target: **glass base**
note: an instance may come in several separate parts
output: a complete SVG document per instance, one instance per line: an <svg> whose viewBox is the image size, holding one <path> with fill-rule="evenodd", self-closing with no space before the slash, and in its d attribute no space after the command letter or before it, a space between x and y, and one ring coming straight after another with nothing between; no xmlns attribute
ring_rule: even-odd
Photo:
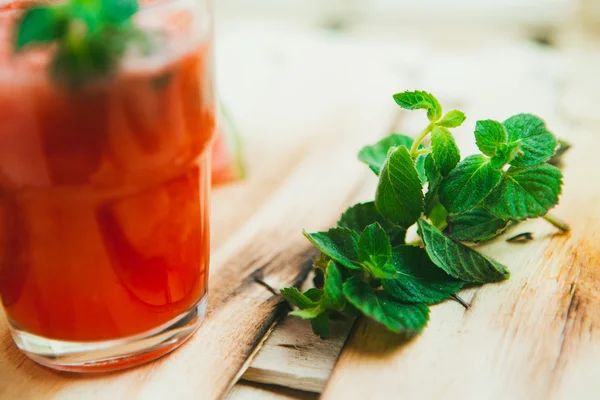
<svg viewBox="0 0 600 400"><path fill-rule="evenodd" d="M186 341L199 327L205 315L207 302L206 294L193 308L165 324L150 331L137 335L115 340L94 342L73 342L54 340L31 334L11 325L11 333L16 344L30 359L44 366L58 370L74 372L108 372L133 367L156 359L174 350Z"/></svg>

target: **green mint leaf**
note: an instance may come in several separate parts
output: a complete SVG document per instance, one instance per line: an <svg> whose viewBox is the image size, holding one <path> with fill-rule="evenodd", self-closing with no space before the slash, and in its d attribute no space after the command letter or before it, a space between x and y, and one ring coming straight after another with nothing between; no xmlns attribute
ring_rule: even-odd
<svg viewBox="0 0 600 400"><path fill-rule="evenodd" d="M562 187L562 174L559 168L546 164L526 168L512 167L504 174L500 183L485 201L485 208L493 214L500 218L518 220L543 216L557 204Z"/></svg>
<svg viewBox="0 0 600 400"><path fill-rule="evenodd" d="M301 309L307 309L315 307L318 305L318 302L314 301L294 287L290 287L281 289L281 293L284 298L291 304Z"/></svg>
<svg viewBox="0 0 600 400"><path fill-rule="evenodd" d="M360 269L359 263L358 246L359 235L355 232L346 228L333 228L326 232L308 233L304 233L308 240L310 241L325 254L346 267L352 269Z"/></svg>
<svg viewBox="0 0 600 400"><path fill-rule="evenodd" d="M443 176L445 176L460 162L460 152L452 134L447 128L436 126L433 131L431 140L433 153L433 158Z"/></svg>
<svg viewBox="0 0 600 400"><path fill-rule="evenodd" d="M406 91L408 92L398 93L393 96L396 103L401 107L408 110L425 109L427 112L428 119L432 122L438 121L442 115L442 108L437 99L432 95L423 91L416 91L412 92Z"/></svg>
<svg viewBox="0 0 600 400"><path fill-rule="evenodd" d="M424 168L426 175L428 183L429 181L430 190L432 185L440 184L443 178L441 174L440 170L434 160L433 154L429 153L425 158L424 163Z"/></svg>
<svg viewBox="0 0 600 400"><path fill-rule="evenodd" d="M104 15L108 21L115 24L119 24L128 20L137 12L139 8L137 0L100 0L101 8Z"/></svg>
<svg viewBox="0 0 600 400"><path fill-rule="evenodd" d="M460 243L454 241L446 236L440 231L422 219L418 221L420 235L425 245L425 249L430 258L433 263L450 275L458 279L468 282L479 283L495 282L508 279L510 275L506 267L495 261Z"/></svg>
<svg viewBox="0 0 600 400"><path fill-rule="evenodd" d="M413 160L406 147L402 146L391 151L381 173L375 199L375 204L379 212L387 219L393 223L402 227L407 228L413 224L423 212L424 206L421 182L418 176Z"/></svg>
<svg viewBox="0 0 600 400"><path fill-rule="evenodd" d="M449 234L454 240L463 241L478 242L492 239L503 233L509 227L509 221L499 218L482 208L476 208L466 213L454 215L450 217L449 230Z"/></svg>
<svg viewBox="0 0 600 400"><path fill-rule="evenodd" d="M366 146L359 152L358 156L359 160L367 164L372 171L377 175L379 175L385 163L388 154L391 148L404 146L408 149L413 145L413 139L405 135L393 133L373 145ZM416 167L419 177L423 183L426 182L426 178L424 168L424 162L425 156L422 155L417 158ZM419 144L419 149L424 148L423 144Z"/></svg>
<svg viewBox="0 0 600 400"><path fill-rule="evenodd" d="M342 274L334 262L330 260L326 273L323 293L324 291L323 300L323 306L327 309L332 309L338 311L342 311L346 305L346 301L343 292L343 285Z"/></svg>
<svg viewBox="0 0 600 400"><path fill-rule="evenodd" d="M366 262L365 265L372 277L373 277L377 280L384 279L393 279L397 277L397 273L394 265L390 263L381 265L377 265L373 263ZM372 286L376 287L380 285L379 283L376 283Z"/></svg>
<svg viewBox="0 0 600 400"><path fill-rule="evenodd" d="M403 303L419 303L432 304L440 302L447 299L461 289L465 283L457 279L452 277L432 263L432 262L424 249L412 246L401 246L393 248L393 253L392 262L398 273L397 279L386 279L382 280L382 286L391 296Z"/></svg>
<svg viewBox="0 0 600 400"><path fill-rule="evenodd" d="M368 262L373 264L376 266L382 266L388 263L391 258L391 246L389 238L383 228L377 223L373 223L365 228L360 237L359 242L359 256L362 263Z"/></svg>
<svg viewBox="0 0 600 400"><path fill-rule="evenodd" d="M427 182L427 176L426 174L424 165L427 154L423 154L418 156L415 162L415 167L417 171L419 179L423 185ZM420 149L423 146L419 146Z"/></svg>
<svg viewBox="0 0 600 400"><path fill-rule="evenodd" d="M454 110L447 113L438 123L438 125L444 127L448 128L452 128L459 127L466 120L466 116L462 111Z"/></svg>
<svg viewBox="0 0 600 400"><path fill-rule="evenodd" d="M429 218L432 224L437 228L441 230L445 229L447 225L447 221L448 213L444 206L440 203L437 203L432 209L429 215Z"/></svg>
<svg viewBox="0 0 600 400"><path fill-rule="evenodd" d="M500 169L505 165L509 163L521 153L521 142L514 142L509 144L501 144L496 150L496 156L492 157L491 163L495 168Z"/></svg>
<svg viewBox="0 0 600 400"><path fill-rule="evenodd" d="M482 121L477 121L475 131L476 144L482 153L488 156L492 157L496 156L498 147L507 143L508 137L507 131L503 124L497 121L491 120L484 120Z"/></svg>
<svg viewBox="0 0 600 400"><path fill-rule="evenodd" d="M330 335L330 322L329 317L327 313L323 313L312 319L311 320L311 324L313 332L322 339L327 339Z"/></svg>
<svg viewBox="0 0 600 400"><path fill-rule="evenodd" d="M357 204L349 208L341 217L337 224L340 227L344 227L352 230L359 234L363 232L366 227L374 223L377 223L384 229L388 236L392 245L399 245L405 243L406 229L396 226L384 218L377 209L374 202L369 202L367 203Z"/></svg>
<svg viewBox="0 0 600 400"><path fill-rule="evenodd" d="M344 293L348 301L355 307L365 315L382 324L391 331L396 333L415 334L421 332L426 325L429 319L429 310L427 306L423 304L408 305L396 301L388 294L382 291L375 291L366 283L355 277L344 283Z"/></svg>
<svg viewBox="0 0 600 400"><path fill-rule="evenodd" d="M562 159L565 153L571 148L571 144L565 140L563 139L558 139L558 148L557 148L555 153L552 157L548 162L548 163L557 167L560 167L562 164Z"/></svg>
<svg viewBox="0 0 600 400"><path fill-rule="evenodd" d="M62 36L66 27L66 19L63 18L59 8L49 7L34 7L27 10L23 15L16 31L14 47L16 51L21 51L27 44L42 44L52 42Z"/></svg>
<svg viewBox="0 0 600 400"><path fill-rule="evenodd" d="M304 295L314 302L319 303L324 295L324 291L320 289L315 288L311 288L304 292Z"/></svg>
<svg viewBox="0 0 600 400"><path fill-rule="evenodd" d="M324 313L325 311L324 307L322 305L318 305L318 306L310 308L302 309L293 311L288 314L294 316L304 319L311 319L316 318L320 315Z"/></svg>
<svg viewBox="0 0 600 400"><path fill-rule="evenodd" d="M489 159L482 155L473 155L466 158L454 168L442 182L439 189L439 197L441 202L450 213L460 213L468 211L472 209L487 197L499 183L502 177L502 171L497 169L492 166Z"/></svg>
<svg viewBox="0 0 600 400"><path fill-rule="evenodd" d="M519 141L521 145L520 149L523 153L513 159L510 164L517 167L524 167L538 165L548 160L554 155L557 143L556 137L550 132L547 129L544 121L538 117L530 114L519 114L508 119L503 123L508 133L508 139L509 143L515 142Z"/></svg>
<svg viewBox="0 0 600 400"><path fill-rule="evenodd" d="M404 146L408 148L412 147L413 139L405 135L399 134L392 134L372 145L365 146L358 154L358 159L368 165L375 174L379 175L382 168L386 161L389 150L394 147Z"/></svg>
<svg viewBox="0 0 600 400"><path fill-rule="evenodd" d="M138 0L69 0L54 6L48 7L34 7L29 9L16 27L14 48L18 51L29 45L38 45L54 42L55 50L48 66L50 74L54 80L72 89L77 89L92 80L112 78L130 43L145 51L149 51L151 43L149 34L138 29L131 20L138 9Z"/></svg>

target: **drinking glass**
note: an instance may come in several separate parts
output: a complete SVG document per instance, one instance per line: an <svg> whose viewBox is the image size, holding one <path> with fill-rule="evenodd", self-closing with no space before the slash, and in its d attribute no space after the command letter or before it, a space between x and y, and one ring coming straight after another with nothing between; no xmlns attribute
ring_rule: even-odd
<svg viewBox="0 0 600 400"><path fill-rule="evenodd" d="M128 49L118 68L109 78L74 91L56 83L49 72L53 47L29 49L16 55L12 49L14 24L23 11L21 2L0 2L0 295L12 336L17 346L34 361L55 369L81 372L116 370L152 360L178 347L197 329L205 313L209 257L210 147L215 129L215 104L212 47L212 8L210 0L146 0L134 18L135 25L153 34L152 51L144 52Z"/></svg>

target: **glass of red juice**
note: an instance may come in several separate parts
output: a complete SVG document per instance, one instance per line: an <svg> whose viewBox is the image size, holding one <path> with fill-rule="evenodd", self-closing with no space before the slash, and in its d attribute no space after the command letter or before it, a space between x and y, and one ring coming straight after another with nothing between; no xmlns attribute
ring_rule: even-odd
<svg viewBox="0 0 600 400"><path fill-rule="evenodd" d="M0 296L14 341L27 356L39 363L55 369L80 372L117 370L152 360L177 348L197 329L205 314L209 258L210 149L215 127L215 104L212 50L212 12L209 0L149 0L142 4L133 22L156 37L150 52L127 51L111 76L75 89L57 83L48 71L53 54L53 45L15 53L12 48L14 27L23 13L24 2L0 3Z"/></svg>

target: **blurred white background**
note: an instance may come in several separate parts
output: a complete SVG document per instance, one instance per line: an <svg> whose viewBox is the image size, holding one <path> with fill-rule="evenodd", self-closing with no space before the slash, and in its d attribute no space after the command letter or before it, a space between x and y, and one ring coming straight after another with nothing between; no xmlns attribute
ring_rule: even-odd
<svg viewBox="0 0 600 400"><path fill-rule="evenodd" d="M600 14L600 0L218 0L217 5L219 13L246 15L254 14L263 17L273 16L305 19L318 23L322 23L332 19L350 19L354 22L415 25L424 23L461 24L478 24L553 26L563 24L584 15Z"/></svg>

